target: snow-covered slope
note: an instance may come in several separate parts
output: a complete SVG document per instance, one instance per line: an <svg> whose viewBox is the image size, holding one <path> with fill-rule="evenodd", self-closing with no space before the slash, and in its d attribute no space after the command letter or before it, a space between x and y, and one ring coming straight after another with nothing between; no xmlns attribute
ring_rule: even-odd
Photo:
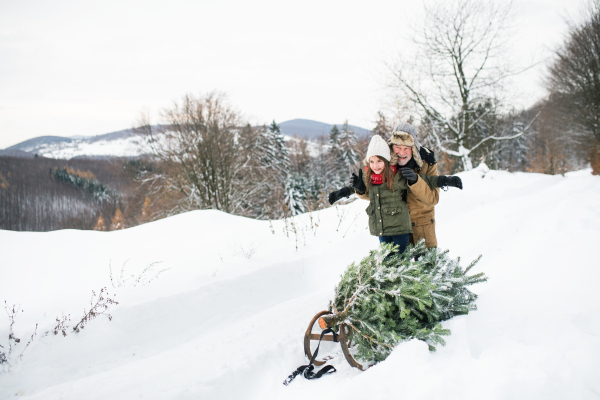
<svg viewBox="0 0 600 400"><path fill-rule="evenodd" d="M140 147L140 138L136 136L131 137L112 140L103 140L92 142L82 139L47 146L39 149L39 154L45 157L60 159L69 159L75 157L88 156L92 157L97 156L130 157L134 157L143 154Z"/></svg>
<svg viewBox="0 0 600 400"><path fill-rule="evenodd" d="M118 232L62 231L34 233L0 231L2 258L0 266L0 300L22 304L14 328L25 343L37 321L39 333L11 372L0 373L0 398L61 399L305 399L317 396L335 399L363 398L376 399L592 399L600 396L600 306L598 246L600 235L600 178L585 170L561 176L490 171L483 167L461 175L466 189L443 192L436 213L439 244L467 262L484 254L476 269L491 277L487 283L476 286L479 311L443 323L453 331L446 346L431 354L419 340L400 344L388 359L364 372L349 367L336 344L327 344L322 351L332 351L337 373L312 382L299 377L286 388L281 382L298 366L305 363L301 340L312 315L326 307L341 273L350 262L359 260L377 245L377 239L368 235L364 200L295 218L296 232L283 233L286 221L256 221L213 211L196 211ZM53 327L54 317L70 313L72 326L80 319L92 293L106 286L119 303L110 310L112 321L101 315L79 333L66 336L41 335ZM8 319L0 319L0 344L6 345ZM156 261L150 272L143 269Z"/></svg>
<svg viewBox="0 0 600 400"><path fill-rule="evenodd" d="M149 151L143 144L143 141L140 135L130 129L91 137L73 137L69 138L59 137L42 137L31 139L13 146L3 151L9 155L8 152L17 150L50 158L61 159L69 159L75 157L133 157L141 155Z"/></svg>

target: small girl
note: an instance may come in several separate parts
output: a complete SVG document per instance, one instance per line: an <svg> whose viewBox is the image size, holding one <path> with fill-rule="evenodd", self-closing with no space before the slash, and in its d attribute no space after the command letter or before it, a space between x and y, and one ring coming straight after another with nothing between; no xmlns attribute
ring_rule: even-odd
<svg viewBox="0 0 600 400"><path fill-rule="evenodd" d="M379 237L380 243L393 243L399 246L398 253L404 253L412 230L408 208L405 200L408 187L407 179L401 174L396 172L396 166L390 165L391 153L388 145L382 137L374 134L369 144L365 161L366 166L364 175L361 182L354 174L353 185L354 189L347 187L329 194L330 205L343 197L347 197L355 192L361 197L366 199L367 195L370 202L366 210L369 217L369 229L371 234ZM419 175L433 188L437 187L437 176Z"/></svg>

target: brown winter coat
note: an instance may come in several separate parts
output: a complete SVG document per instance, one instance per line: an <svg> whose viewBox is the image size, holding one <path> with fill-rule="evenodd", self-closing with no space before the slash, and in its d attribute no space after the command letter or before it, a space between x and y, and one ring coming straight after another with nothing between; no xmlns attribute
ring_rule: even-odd
<svg viewBox="0 0 600 400"><path fill-rule="evenodd" d="M416 183L408 186L406 201L408 208L412 226L412 233L410 242L415 243L424 237L427 248L437 247L437 241L435 231L435 214L434 207L439 201L439 187L432 188L419 176ZM430 164L424 160L422 168L416 167L413 169L417 174L433 176L437 176L437 163ZM397 156L392 152L391 165L397 164ZM369 200L368 194L364 195L359 195L359 197L365 200ZM435 179L431 181L435 182Z"/></svg>
<svg viewBox="0 0 600 400"><path fill-rule="evenodd" d="M415 243L424 238L427 248L437 247L437 241L435 231L435 212L434 207L439 201L439 188L431 188L420 176L415 184L409 185L409 189L407 193L407 203L412 224L413 233L410 242ZM415 167L414 170L417 174L426 175L438 175L437 170L437 164L431 165L424 161L422 168Z"/></svg>

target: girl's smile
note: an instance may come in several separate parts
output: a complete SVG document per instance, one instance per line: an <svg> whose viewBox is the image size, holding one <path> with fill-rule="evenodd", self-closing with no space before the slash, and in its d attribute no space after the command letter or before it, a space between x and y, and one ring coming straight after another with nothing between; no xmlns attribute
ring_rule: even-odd
<svg viewBox="0 0 600 400"><path fill-rule="evenodd" d="M384 161L380 159L380 158L376 156L372 156L369 160L369 165L372 171L376 174L381 174L385 166Z"/></svg>

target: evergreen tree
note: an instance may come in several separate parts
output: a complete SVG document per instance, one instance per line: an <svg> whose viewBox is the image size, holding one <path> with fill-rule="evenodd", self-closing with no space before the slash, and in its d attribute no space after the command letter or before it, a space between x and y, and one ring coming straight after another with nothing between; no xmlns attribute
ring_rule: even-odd
<svg viewBox="0 0 600 400"><path fill-rule="evenodd" d="M257 141L255 153L258 161L258 175L255 180L257 182L256 186L259 190L252 206L255 215L262 217L266 216L266 210L265 205L269 208L273 218L282 217L285 212L282 208L282 201L287 202L288 175L290 174L290 159L289 152L282 133L279 127L274 120L269 127L264 126L260 129ZM288 203L288 208L293 209Z"/></svg>
<svg viewBox="0 0 600 400"><path fill-rule="evenodd" d="M262 165L266 168L271 168L278 172L281 178L285 178L289 171L290 166L288 149L285 144L284 138L279 126L278 126L274 120L267 130L264 130L261 139L260 151L262 160Z"/></svg>
<svg viewBox="0 0 600 400"><path fill-rule="evenodd" d="M311 209L314 210L330 206L327 200L327 194L334 190L340 189L339 172L340 166L336 165L334 157L329 146L320 142L312 151L311 157L304 171L305 180L307 184L307 196L311 205Z"/></svg>
<svg viewBox="0 0 600 400"><path fill-rule="evenodd" d="M51 175L55 178L72 186L82 190L86 190L97 200L101 202L117 196L117 194L104 185L99 182L91 171L83 171L77 170L67 167L60 169L57 167L50 171Z"/></svg>
<svg viewBox="0 0 600 400"><path fill-rule="evenodd" d="M290 174L287 179L285 193L285 202L291 214L296 215L303 213L307 211L306 201L307 197L307 183L303 176L296 174Z"/></svg>
<svg viewBox="0 0 600 400"><path fill-rule="evenodd" d="M329 134L329 144L332 148L333 149L337 148L339 144L340 132L336 125L334 125Z"/></svg>
<svg viewBox="0 0 600 400"><path fill-rule="evenodd" d="M385 116L380 110L378 113L378 120L374 129L372 130L371 135L378 135L387 140L391 135L393 127L389 125Z"/></svg>
<svg viewBox="0 0 600 400"><path fill-rule="evenodd" d="M328 199L328 194L333 190L335 190L332 184L321 176L313 174L308 176L306 180L307 184L306 197L307 205L313 210L321 209L330 206Z"/></svg>
<svg viewBox="0 0 600 400"><path fill-rule="evenodd" d="M338 188L347 184L349 177L349 172L355 172L359 162L359 157L356 151L357 139L355 132L351 129L346 121L343 125L341 131L334 125L329 136L329 142L330 148L328 154L328 158L327 175L329 175L334 186Z"/></svg>
<svg viewBox="0 0 600 400"><path fill-rule="evenodd" d="M441 327L441 322L477 309L474 303L477 297L467 286L488 280L483 273L467 276L468 271L479 261L480 257L463 270L457 260L450 259L445 251L434 248L427 250L423 240L414 246L409 246L404 253L398 254L392 244L384 244L377 250L373 251L357 265L353 263L348 267L335 291L335 297L329 308L333 314L322 317L318 323L322 326L336 327L343 322L356 348L356 358L368 362L376 362L384 360L399 342L416 338L427 342L430 350L434 352L436 344L445 344L442 336L449 335L450 331Z"/></svg>
<svg viewBox="0 0 600 400"><path fill-rule="evenodd" d="M359 158L356 151L357 139L356 133L351 129L346 121L342 127L339 138L339 143L338 160L340 164L347 167L349 171L354 171L359 162Z"/></svg>
<svg viewBox="0 0 600 400"><path fill-rule="evenodd" d="M324 175L315 178L323 178L334 188L340 189L338 188L346 181L342 176L341 171L346 171L346 165L340 164L341 160L340 141L341 133L336 125L334 125L329 134L329 150L328 150L324 165Z"/></svg>

